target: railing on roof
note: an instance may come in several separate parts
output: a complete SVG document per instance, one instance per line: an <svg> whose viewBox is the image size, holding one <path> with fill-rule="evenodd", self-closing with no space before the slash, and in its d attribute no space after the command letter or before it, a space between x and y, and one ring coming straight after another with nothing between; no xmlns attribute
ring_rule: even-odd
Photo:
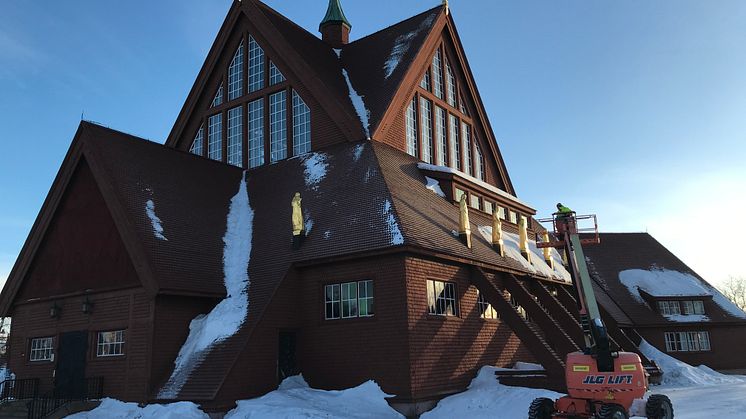
<svg viewBox="0 0 746 419"><path fill-rule="evenodd" d="M552 218L537 219L538 222L543 225L547 224L546 229L551 232L549 241L544 241L543 232L537 232L536 236L537 248L553 247L560 248L565 247L565 243L562 239L562 234L566 232L580 234L581 238L580 242L584 245L601 243L598 228L597 218L595 214L581 215L580 216L573 212L569 213L554 213ZM551 229L547 227L551 222Z"/></svg>

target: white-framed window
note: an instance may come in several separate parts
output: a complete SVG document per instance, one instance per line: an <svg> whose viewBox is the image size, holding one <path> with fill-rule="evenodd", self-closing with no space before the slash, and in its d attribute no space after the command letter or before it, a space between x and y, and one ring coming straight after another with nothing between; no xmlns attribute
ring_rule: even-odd
<svg viewBox="0 0 746 419"><path fill-rule="evenodd" d="M431 86L430 69L427 69L420 83L420 87L421 87L426 90L430 91L431 90Z"/></svg>
<svg viewBox="0 0 746 419"><path fill-rule="evenodd" d="M258 99L248 104L248 161L249 167L253 168L264 164L265 159L264 152L264 103L263 99Z"/></svg>
<svg viewBox="0 0 746 419"><path fill-rule="evenodd" d="M478 299L477 304L481 318L486 319L499 319L499 316L497 312L486 300L483 294L478 290L477 291L478 295Z"/></svg>
<svg viewBox="0 0 746 419"><path fill-rule="evenodd" d="M474 164L475 162L475 177L481 180L485 180L484 169L484 157L482 153L478 143L475 138L474 144L475 158Z"/></svg>
<svg viewBox="0 0 746 419"><path fill-rule="evenodd" d="M457 170L461 170L462 166L461 158L461 154L460 137L459 119L453 115L449 115L449 119L451 140L451 167Z"/></svg>
<svg viewBox="0 0 746 419"><path fill-rule="evenodd" d="M222 160L222 115L221 113L208 117L208 158L219 161Z"/></svg>
<svg viewBox="0 0 746 419"><path fill-rule="evenodd" d="M242 148L243 142L243 123L242 118L243 114L242 109L242 105L228 110L227 155L227 160L229 164L240 167L243 167L243 152Z"/></svg>
<svg viewBox="0 0 746 419"><path fill-rule="evenodd" d="M436 165L446 165L447 148L446 117L446 110L436 105L435 110L435 122L437 147Z"/></svg>
<svg viewBox="0 0 746 419"><path fill-rule="evenodd" d="M269 64L270 76L270 85L273 85L278 84L285 81L286 79L284 76L271 60Z"/></svg>
<svg viewBox="0 0 746 419"><path fill-rule="evenodd" d="M506 210L504 207L498 206L498 217L502 220L506 220Z"/></svg>
<svg viewBox="0 0 746 419"><path fill-rule="evenodd" d="M429 163L433 163L433 144L432 115L432 103L424 97L420 97L421 137L423 154L422 152L423 161Z"/></svg>
<svg viewBox="0 0 746 419"><path fill-rule="evenodd" d="M229 66L228 73L228 100L233 100L239 97L243 94L243 42L241 42L237 49ZM222 97L222 88L221 90L221 99Z"/></svg>
<svg viewBox="0 0 746 419"><path fill-rule="evenodd" d="M481 202L480 197L472 193L470 195L470 206L473 208L478 210L481 209L480 200Z"/></svg>
<svg viewBox="0 0 746 419"><path fill-rule="evenodd" d="M686 301L682 301L683 310L683 314L688 315L701 315L705 314L704 305L703 300L688 300Z"/></svg>
<svg viewBox="0 0 746 419"><path fill-rule="evenodd" d="M661 314L666 315L677 315L681 314L681 311L679 301L658 301L658 307Z"/></svg>
<svg viewBox="0 0 746 419"><path fill-rule="evenodd" d="M189 151L193 154L198 155L203 155L204 131L204 126L201 125L197 132Z"/></svg>
<svg viewBox="0 0 746 419"><path fill-rule="evenodd" d="M509 221L514 224L517 224L518 222L518 214L515 212L511 210L509 212Z"/></svg>
<svg viewBox="0 0 746 419"><path fill-rule="evenodd" d="M468 116L467 108L466 108L464 99L462 94L460 97L459 105L461 106L459 108L461 112L462 113L467 116Z"/></svg>
<svg viewBox="0 0 746 419"><path fill-rule="evenodd" d="M705 331L691 331L687 332L665 332L664 337L665 337L666 351L669 352L687 352L710 351L711 348L709 336L709 332Z"/></svg>
<svg viewBox="0 0 746 419"><path fill-rule="evenodd" d="M374 303L373 280L365 280L363 281L357 281L325 285L325 319L329 320L360 317L370 317L374 315Z"/></svg>
<svg viewBox="0 0 746 419"><path fill-rule="evenodd" d="M270 132L270 162L273 163L286 158L287 156L287 145L286 102L286 91L281 91L270 96L269 100Z"/></svg>
<svg viewBox="0 0 746 419"><path fill-rule="evenodd" d="M483 206L484 207L483 210L488 214L492 214L494 210L494 205L492 202L485 200L484 199Z"/></svg>
<svg viewBox="0 0 746 419"><path fill-rule="evenodd" d="M443 99L443 89L442 60L441 52L438 48L433 58L432 65L433 79L433 92L438 99Z"/></svg>
<svg viewBox="0 0 746 419"><path fill-rule="evenodd" d="M455 193L454 195L455 201L460 202L462 196L466 195L466 192L458 188L455 188Z"/></svg>
<svg viewBox="0 0 746 419"><path fill-rule="evenodd" d="M221 82L217 91L211 104L211 107L215 107L221 105L223 102L223 83Z"/></svg>
<svg viewBox="0 0 746 419"><path fill-rule="evenodd" d="M472 175L472 166L473 162L472 155L471 132L471 127L467 124L462 122L462 133L464 156L464 172L469 175Z"/></svg>
<svg viewBox="0 0 746 419"><path fill-rule="evenodd" d="M406 116L406 131L407 153L415 157L419 157L418 151L417 126L417 98L415 96L408 106Z"/></svg>
<svg viewBox="0 0 746 419"><path fill-rule="evenodd" d="M97 357L102 357L119 356L124 355L125 335L125 330L118 330L114 331L97 332Z"/></svg>
<svg viewBox="0 0 746 419"><path fill-rule="evenodd" d="M455 283L435 280L427 280L427 292L428 314L446 316L458 316L458 310L456 300L456 287Z"/></svg>
<svg viewBox="0 0 746 419"><path fill-rule="evenodd" d="M292 91L293 111L293 141L294 155L296 156L311 151L311 118L310 109L295 90Z"/></svg>
<svg viewBox="0 0 746 419"><path fill-rule="evenodd" d="M451 66L448 60L446 58L446 80L447 100L448 104L455 108L457 104L456 101L456 84L455 77L452 70Z"/></svg>
<svg viewBox="0 0 746 419"><path fill-rule="evenodd" d="M264 52L263 50L252 36L249 36L249 60L248 64L249 70L248 82L249 86L249 94L264 88Z"/></svg>
<svg viewBox="0 0 746 419"><path fill-rule="evenodd" d="M40 338L32 338L30 344L29 361L52 361L54 358L54 337L42 337Z"/></svg>

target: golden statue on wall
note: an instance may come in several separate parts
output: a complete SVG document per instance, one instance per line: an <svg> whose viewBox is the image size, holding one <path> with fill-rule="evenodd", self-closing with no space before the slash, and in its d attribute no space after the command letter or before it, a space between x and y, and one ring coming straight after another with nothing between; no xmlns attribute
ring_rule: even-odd
<svg viewBox="0 0 746 419"><path fill-rule="evenodd" d="M547 247L543 249L543 252L546 263L550 266L550 268L554 269L554 261L551 256L551 249L553 248ZM543 241L546 242L550 242L548 230L547 232L546 229L543 233Z"/></svg>
<svg viewBox="0 0 746 419"><path fill-rule="evenodd" d="M304 223L302 210L301 203L302 199L300 193L297 191L291 201L292 213L292 222L293 236L300 236L304 229Z"/></svg>
<svg viewBox="0 0 746 419"><path fill-rule="evenodd" d="M493 210L492 217L492 245L494 249L498 251L501 256L504 256L504 242L502 238L502 224L499 215L500 206L496 206Z"/></svg>
<svg viewBox="0 0 746 419"><path fill-rule="evenodd" d="M521 216L519 220L519 245L521 253L530 263L531 261L531 253L529 249L528 239L527 222L527 217Z"/></svg>
<svg viewBox="0 0 746 419"><path fill-rule="evenodd" d="M467 247L471 248L471 232L468 206L466 202L467 198L466 194L463 194L459 202L459 209L460 213L459 220L459 236L462 241L467 245Z"/></svg>

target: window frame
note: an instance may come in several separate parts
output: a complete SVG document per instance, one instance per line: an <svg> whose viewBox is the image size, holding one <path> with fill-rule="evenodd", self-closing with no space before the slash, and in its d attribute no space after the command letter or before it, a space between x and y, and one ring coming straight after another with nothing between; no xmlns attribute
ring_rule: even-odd
<svg viewBox="0 0 746 419"><path fill-rule="evenodd" d="M99 359L104 358L111 358L124 357L126 354L126 328L121 329L103 330L96 332L96 346L95 358ZM110 342L102 341L102 336L109 333L114 334L117 340ZM111 350L107 353L103 353L102 347L112 347L119 348L120 352L116 353L112 353ZM117 334L121 334L121 336L117 336Z"/></svg>
<svg viewBox="0 0 746 419"><path fill-rule="evenodd" d="M28 349L28 362L38 363L39 362L54 362L55 356L55 336L42 336L42 337L29 338ZM49 354L43 358L34 358L34 355L40 353L45 354ZM42 343L49 343L49 346L46 345L34 347L36 342Z"/></svg>
<svg viewBox="0 0 746 419"><path fill-rule="evenodd" d="M708 352L712 351L711 338L710 340L709 331L703 330L699 330L695 331L684 331L664 332L664 340L666 348L666 352Z"/></svg>
<svg viewBox="0 0 746 419"><path fill-rule="evenodd" d="M345 320L365 318L371 318L375 316L375 287L373 279L363 279L352 281L327 283L322 285L322 290L324 310L323 318L325 321L338 320ZM361 300L365 300L366 314L361 314ZM350 290L354 284L355 289L354 298L351 298ZM348 310L345 316L344 302L348 302ZM361 296L361 288L366 290L365 296ZM353 300L354 302L355 311L352 315ZM337 307L336 311L337 315L335 318L335 303ZM331 290L331 299L329 299L329 290ZM370 289L371 296L366 292ZM345 287L348 290L345 296ZM335 291L338 298L335 300Z"/></svg>
<svg viewBox="0 0 746 419"><path fill-rule="evenodd" d="M451 317L460 318L459 297L457 283L453 281L448 281L437 279L426 279L426 290L427 314L433 316L444 317L446 318ZM451 302L452 313L448 313L449 302ZM438 284L442 284L442 291L438 291ZM442 293L444 297L438 297ZM450 293L446 290L451 289Z"/></svg>
<svg viewBox="0 0 746 419"><path fill-rule="evenodd" d="M500 316L496 309L486 300L483 293L477 288L477 308L481 319L488 320L500 320Z"/></svg>

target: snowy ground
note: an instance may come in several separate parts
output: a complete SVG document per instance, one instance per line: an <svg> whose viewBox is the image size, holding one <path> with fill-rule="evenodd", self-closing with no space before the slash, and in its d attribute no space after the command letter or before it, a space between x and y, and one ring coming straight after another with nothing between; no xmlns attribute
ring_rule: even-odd
<svg viewBox="0 0 746 419"><path fill-rule="evenodd" d="M238 407L227 414L225 419L252 419L257 418L280 419L301 418L322 419L343 419L404 418L386 404L386 395L375 382L369 381L357 387L341 391L327 391L310 388L300 375L286 379L278 389L262 397L238 402ZM674 359L643 342L640 348L648 357L655 360L666 371L664 385L651 387L651 392L668 395L672 401L676 419L700 419L704 418L739 419L746 417L746 376L726 376L703 366L693 367ZM534 398L541 397L556 398L562 395L551 391L504 386L497 382L494 375L496 368L487 366L481 369L466 391L444 399L433 410L422 415L423 419L479 418L526 419L529 404ZM106 399L99 408L92 411L71 416L76 419L95 419L104 418L127 419L174 418L197 419L208 418L192 403L178 403L166 406L155 405L139 408L135 404Z"/></svg>

